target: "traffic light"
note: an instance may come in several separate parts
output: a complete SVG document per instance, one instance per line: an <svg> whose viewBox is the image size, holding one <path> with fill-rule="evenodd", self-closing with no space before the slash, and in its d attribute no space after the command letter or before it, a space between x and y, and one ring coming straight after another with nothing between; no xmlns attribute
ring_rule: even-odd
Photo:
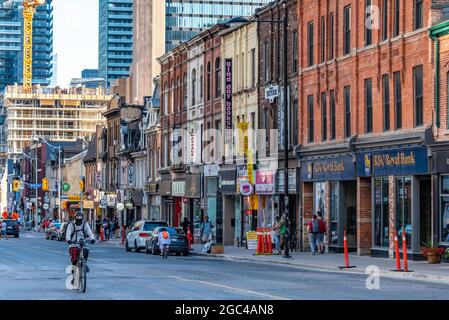
<svg viewBox="0 0 449 320"><path fill-rule="evenodd" d="M84 178L79 182L80 190L81 192L85 192L85 185Z"/></svg>
<svg viewBox="0 0 449 320"><path fill-rule="evenodd" d="M45 191L49 191L49 179L47 178L43 178L42 181L42 190Z"/></svg>
<svg viewBox="0 0 449 320"><path fill-rule="evenodd" d="M13 192L18 192L20 188L20 180L13 180Z"/></svg>

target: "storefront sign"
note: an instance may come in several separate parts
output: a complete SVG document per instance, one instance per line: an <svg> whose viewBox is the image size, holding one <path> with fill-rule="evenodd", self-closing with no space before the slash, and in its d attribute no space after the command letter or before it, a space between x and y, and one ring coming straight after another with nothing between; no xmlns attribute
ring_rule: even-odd
<svg viewBox="0 0 449 320"><path fill-rule="evenodd" d="M197 174L193 174L191 175L187 175L185 183L185 195L186 197L199 198L201 195L201 176Z"/></svg>
<svg viewBox="0 0 449 320"><path fill-rule="evenodd" d="M253 185L248 182L241 184L240 189L240 193L244 196L248 196L253 193Z"/></svg>
<svg viewBox="0 0 449 320"><path fill-rule="evenodd" d="M449 173L449 151L437 151L432 154L433 163L432 172L437 174L440 173Z"/></svg>
<svg viewBox="0 0 449 320"><path fill-rule="evenodd" d="M236 190L236 171L234 170L231 170L227 171L219 171L219 178L218 185L219 191L225 194L235 194Z"/></svg>
<svg viewBox="0 0 449 320"><path fill-rule="evenodd" d="M116 205L116 201L117 195L115 194L108 194L106 195L107 201L107 206L111 207L115 207Z"/></svg>
<svg viewBox="0 0 449 320"><path fill-rule="evenodd" d="M232 139L233 133L232 134L233 124L233 109L232 100L233 96L232 95L233 91L232 84L232 59L225 59L225 139L226 144L232 143Z"/></svg>
<svg viewBox="0 0 449 320"><path fill-rule="evenodd" d="M156 183L148 183L146 187L146 191L149 193L158 193L158 184Z"/></svg>
<svg viewBox="0 0 449 320"><path fill-rule="evenodd" d="M336 157L319 159L311 161L306 161L302 162L301 167L301 181L348 181L355 180L355 165L353 161L353 157L350 155L346 156L340 156Z"/></svg>
<svg viewBox="0 0 449 320"><path fill-rule="evenodd" d="M256 250L258 246L258 237L257 232L247 232L246 235L247 245L247 249L252 250Z"/></svg>
<svg viewBox="0 0 449 320"><path fill-rule="evenodd" d="M298 185L297 178L297 169L289 169L288 178L288 190L289 194L296 194L297 192L297 183ZM278 170L278 187L277 189L279 194L284 194L284 185L285 175L284 170Z"/></svg>
<svg viewBox="0 0 449 320"><path fill-rule="evenodd" d="M361 153L357 154L357 176L361 177L378 176L401 175L417 175L429 173L429 164L426 146L415 146L415 147L388 149Z"/></svg>
<svg viewBox="0 0 449 320"><path fill-rule="evenodd" d="M255 190L257 194L274 194L275 192L275 173L274 171L266 170L260 170L256 171L256 179Z"/></svg>
<svg viewBox="0 0 449 320"><path fill-rule="evenodd" d="M213 165L205 165L204 168L204 176L207 177L215 177L219 175L219 173L218 175L220 169L219 165L215 164L211 164Z"/></svg>
<svg viewBox="0 0 449 320"><path fill-rule="evenodd" d="M83 208L86 209L94 209L94 202L92 201L83 201Z"/></svg>
<svg viewBox="0 0 449 320"><path fill-rule="evenodd" d="M236 171L236 192L239 193L240 191L240 186L245 183L249 183L250 181L248 173L248 169L247 166L237 166ZM254 181L254 176L253 179Z"/></svg>
<svg viewBox="0 0 449 320"><path fill-rule="evenodd" d="M185 181L173 181L172 184L172 196L183 197L185 196L185 188L186 184Z"/></svg>

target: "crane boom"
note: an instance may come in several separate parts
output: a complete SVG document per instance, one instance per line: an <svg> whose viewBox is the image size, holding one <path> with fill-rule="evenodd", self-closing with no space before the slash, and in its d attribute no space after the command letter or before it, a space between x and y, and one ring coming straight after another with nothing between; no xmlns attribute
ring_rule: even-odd
<svg viewBox="0 0 449 320"><path fill-rule="evenodd" d="M36 7L45 4L45 0L23 0L23 19L24 23L23 30L24 34L23 51L23 89L27 91L31 91L32 87L32 75L33 53L33 18L36 11Z"/></svg>

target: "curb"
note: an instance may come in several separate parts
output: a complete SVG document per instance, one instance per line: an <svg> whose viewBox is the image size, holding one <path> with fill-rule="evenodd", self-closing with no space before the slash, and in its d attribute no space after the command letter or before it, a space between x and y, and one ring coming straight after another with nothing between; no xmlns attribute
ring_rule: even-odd
<svg viewBox="0 0 449 320"><path fill-rule="evenodd" d="M342 272L351 274L366 275L365 270L360 268L349 269L345 270L339 270L337 266L335 268L321 265L302 264L294 263L288 260L281 260L277 261L269 260L263 261L256 258L225 255L209 254L204 254L196 252L191 252L191 255L215 259L221 259L231 261L237 261L251 263L285 265L298 268L303 269L327 272L340 273ZM396 279L409 280L444 283L449 284L449 276L439 275L432 275L418 272L400 273L382 270L380 272L380 276Z"/></svg>

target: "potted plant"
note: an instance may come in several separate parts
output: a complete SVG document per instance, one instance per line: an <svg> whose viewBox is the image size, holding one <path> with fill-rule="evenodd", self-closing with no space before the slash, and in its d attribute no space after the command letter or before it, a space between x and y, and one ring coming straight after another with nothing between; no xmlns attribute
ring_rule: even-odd
<svg viewBox="0 0 449 320"><path fill-rule="evenodd" d="M441 258L444 253L445 255L445 251L444 248L441 248L435 245L434 245L432 241L428 240L423 243L424 248L422 252L422 254L427 260L430 264L431 264L441 263Z"/></svg>

